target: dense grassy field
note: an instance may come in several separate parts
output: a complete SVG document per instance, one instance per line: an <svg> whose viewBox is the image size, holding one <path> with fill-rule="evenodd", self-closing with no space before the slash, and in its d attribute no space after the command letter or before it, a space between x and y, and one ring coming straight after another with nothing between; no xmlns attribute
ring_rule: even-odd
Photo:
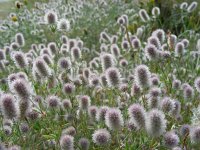
<svg viewBox="0 0 200 150"><path fill-rule="evenodd" d="M185 2L178 0L141 1L125 0L42 0L34 1L23 0L19 1L0 3L0 51L0 149L17 150L55 150L59 149L66 150L176 150L199 150L200 144L200 7L198 2L189 0Z"/></svg>
<svg viewBox="0 0 200 150"><path fill-rule="evenodd" d="M11 6L12 8L13 2L11 1L0 1L0 18L1 20L6 18L10 11Z"/></svg>

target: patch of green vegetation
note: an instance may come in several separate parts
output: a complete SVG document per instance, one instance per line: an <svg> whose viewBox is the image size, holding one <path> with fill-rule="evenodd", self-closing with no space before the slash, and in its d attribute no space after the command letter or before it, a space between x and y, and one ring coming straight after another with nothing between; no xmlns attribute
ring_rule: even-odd
<svg viewBox="0 0 200 150"><path fill-rule="evenodd" d="M13 1L12 0L10 1L0 2L0 19L5 19L10 12L11 12L13 5Z"/></svg>

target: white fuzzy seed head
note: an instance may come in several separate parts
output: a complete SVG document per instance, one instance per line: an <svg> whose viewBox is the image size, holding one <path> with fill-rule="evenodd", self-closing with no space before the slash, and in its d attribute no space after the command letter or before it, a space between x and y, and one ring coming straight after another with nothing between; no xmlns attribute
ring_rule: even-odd
<svg viewBox="0 0 200 150"><path fill-rule="evenodd" d="M120 85L121 81L121 77L120 73L118 69L113 67L111 67L107 69L105 74L107 82L110 87L118 87Z"/></svg>
<svg viewBox="0 0 200 150"><path fill-rule="evenodd" d="M138 86L142 88L145 88L150 86L150 74L151 76L149 69L146 65L140 65L136 67L135 70L135 81Z"/></svg>
<svg viewBox="0 0 200 150"><path fill-rule="evenodd" d="M97 130L93 133L92 138L93 142L98 145L101 146L107 145L110 141L111 140L111 136L109 132L105 129L99 129Z"/></svg>
<svg viewBox="0 0 200 150"><path fill-rule="evenodd" d="M153 137L158 137L160 136L165 132L166 128L166 122L164 113L161 111L156 109L152 109L152 111L151 109L149 113L148 111L146 122L146 129L148 134Z"/></svg>
<svg viewBox="0 0 200 150"><path fill-rule="evenodd" d="M109 109L106 113L105 118L105 122L109 129L112 130L117 130L121 128L122 126L123 128L124 123L122 114L120 110L115 108L109 108Z"/></svg>
<svg viewBox="0 0 200 150"><path fill-rule="evenodd" d="M60 145L62 149L63 150L74 150L74 137L73 137L70 135L63 135L62 137L61 135L60 141Z"/></svg>
<svg viewBox="0 0 200 150"><path fill-rule="evenodd" d="M134 122L138 128L145 127L145 123L146 113L143 107L139 104L133 104L128 108L128 112L129 116Z"/></svg>
<svg viewBox="0 0 200 150"><path fill-rule="evenodd" d="M158 17L160 14L160 8L158 7L153 7L152 11L152 15L155 17Z"/></svg>
<svg viewBox="0 0 200 150"><path fill-rule="evenodd" d="M177 146L180 140L179 139L178 135L171 131L172 132L167 132L164 136L164 142L165 146L169 148L173 148Z"/></svg>
<svg viewBox="0 0 200 150"><path fill-rule="evenodd" d="M149 21L150 19L150 18L145 9L141 9L139 12L139 15L142 21L145 22Z"/></svg>
<svg viewBox="0 0 200 150"><path fill-rule="evenodd" d="M57 28L62 31L68 31L70 28L70 24L69 20L62 18L64 19L60 19L57 24Z"/></svg>
<svg viewBox="0 0 200 150"><path fill-rule="evenodd" d="M45 14L44 18L46 23L49 24L56 24L58 19L57 14L53 11L49 11Z"/></svg>
<svg viewBox="0 0 200 150"><path fill-rule="evenodd" d="M195 0L194 2L193 2L188 6L187 10L190 14L192 12L197 8L198 4Z"/></svg>

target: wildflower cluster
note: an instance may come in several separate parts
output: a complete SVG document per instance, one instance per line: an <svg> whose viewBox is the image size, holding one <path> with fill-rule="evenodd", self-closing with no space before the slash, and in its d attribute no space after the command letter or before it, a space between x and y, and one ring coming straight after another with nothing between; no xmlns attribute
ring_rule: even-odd
<svg viewBox="0 0 200 150"><path fill-rule="evenodd" d="M26 3L17 1L15 5L19 11L10 15L0 26L5 35L1 37L0 54L0 120L1 126L0 131L0 149L18 150L23 149L53 149L72 150L79 149L83 150L96 149L170 149L174 150L185 149L198 149L200 145L200 67L199 61L200 57L200 35L197 30L187 27L182 34L178 34L174 30L168 31L163 26L161 21L162 9L156 6L152 8L150 12L146 9L139 7L132 2L126 3L122 0L115 0L111 1L101 0L94 2L83 0L70 1L60 0L55 1L51 0L47 2L35 2L34 7L30 9ZM199 11L197 2L188 3L184 2L175 7L182 12L182 20L185 13L192 16L194 12ZM93 13L87 15L88 11ZM117 15L111 13L116 11ZM13 20L13 16L18 19ZM87 23L82 25L83 21ZM155 23L160 20L159 24Z"/></svg>

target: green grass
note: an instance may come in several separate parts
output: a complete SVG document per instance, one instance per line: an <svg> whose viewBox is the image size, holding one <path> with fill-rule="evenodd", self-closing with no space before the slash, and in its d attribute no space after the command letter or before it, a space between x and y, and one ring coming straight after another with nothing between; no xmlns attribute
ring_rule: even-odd
<svg viewBox="0 0 200 150"><path fill-rule="evenodd" d="M11 0L7 2L0 2L0 19L2 19L2 20L6 18L9 13L11 12L11 8L13 7L13 0Z"/></svg>

